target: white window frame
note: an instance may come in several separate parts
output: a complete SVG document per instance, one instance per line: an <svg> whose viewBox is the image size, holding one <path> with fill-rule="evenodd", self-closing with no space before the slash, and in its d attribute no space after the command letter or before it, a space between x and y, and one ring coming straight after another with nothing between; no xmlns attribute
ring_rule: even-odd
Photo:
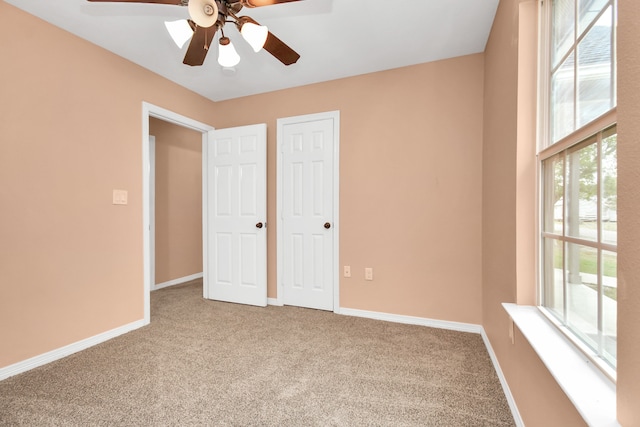
<svg viewBox="0 0 640 427"><path fill-rule="evenodd" d="M556 316L543 306L544 278L543 266L544 262L544 248L542 243L546 234L544 230L543 194L544 188L542 169L543 162L551 157L585 141L617 123L617 113L615 107L556 142L551 142L551 110L550 106L551 96L551 75L550 71L551 63L551 4L553 0L541 1L539 28L540 41L539 60L538 129L539 129L537 162L538 166L538 216L537 227L539 239L537 255L538 276L537 287L537 300L538 310L567 338L610 379L615 382L616 378L616 371L574 333L561 323ZM615 245L604 244L599 241L595 246L599 249L617 252ZM616 72L615 55L615 49L612 49L612 62L613 84L615 88L615 76ZM611 0L603 9L613 4L613 13L617 15L617 0ZM565 247L565 241L577 239L568 238L564 236L560 240ZM578 92L574 90L574 102L577 102ZM613 93L613 103L616 104L615 89ZM600 235L600 225L598 225L598 235ZM589 246L594 246L594 242L589 242ZM585 32L594 25L591 23ZM575 43L579 43L579 38Z"/></svg>

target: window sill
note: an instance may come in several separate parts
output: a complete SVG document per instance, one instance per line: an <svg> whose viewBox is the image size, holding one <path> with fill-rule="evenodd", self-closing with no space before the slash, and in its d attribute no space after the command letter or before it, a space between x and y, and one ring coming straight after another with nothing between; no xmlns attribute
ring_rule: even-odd
<svg viewBox="0 0 640 427"><path fill-rule="evenodd" d="M616 417L616 391L615 384L596 367L591 360L578 349L535 307L518 305L511 303L503 303L504 308L565 393L588 425L607 426L619 426Z"/></svg>

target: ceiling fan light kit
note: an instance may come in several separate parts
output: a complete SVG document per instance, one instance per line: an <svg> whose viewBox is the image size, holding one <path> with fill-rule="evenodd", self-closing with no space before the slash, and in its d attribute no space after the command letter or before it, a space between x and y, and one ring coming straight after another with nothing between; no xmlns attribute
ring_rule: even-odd
<svg viewBox="0 0 640 427"><path fill-rule="evenodd" d="M170 21L165 21L165 25L171 37L180 50L184 45L193 35L194 31L191 27L186 19L180 19L182 20Z"/></svg>
<svg viewBox="0 0 640 427"><path fill-rule="evenodd" d="M240 62L240 57L228 37L222 36L219 41L219 50L218 63L223 67L228 68L233 67Z"/></svg>
<svg viewBox="0 0 640 427"><path fill-rule="evenodd" d="M241 29L240 31L243 37L249 44L255 52L260 51L263 47L267 39L269 32L267 26L258 25L251 22L247 22L241 25Z"/></svg>
<svg viewBox="0 0 640 427"><path fill-rule="evenodd" d="M175 43L181 48L191 36L191 41L182 63L192 66L202 65L207 54L215 33L222 30L226 23L234 23L239 31L255 52L263 48L286 66L296 63L300 57L298 53L269 31L267 27L261 25L250 17L236 15L245 7L252 8L301 1L303 0L87 0L94 2L141 3L187 6L191 20L167 22L165 24ZM229 39L222 34L219 43L219 51L218 62L224 67L233 67L241 60Z"/></svg>

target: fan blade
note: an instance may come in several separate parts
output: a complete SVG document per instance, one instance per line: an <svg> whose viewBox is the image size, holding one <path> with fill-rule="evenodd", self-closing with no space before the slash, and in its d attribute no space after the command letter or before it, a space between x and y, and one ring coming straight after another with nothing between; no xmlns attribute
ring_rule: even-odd
<svg viewBox="0 0 640 427"><path fill-rule="evenodd" d="M268 32L267 38L263 47L267 51L279 60L285 65L290 65L296 62L300 57L300 55L272 33ZM249 22L257 25L261 25L255 20L248 16L242 16L238 18L238 30L241 29L242 24Z"/></svg>
<svg viewBox="0 0 640 427"><path fill-rule="evenodd" d="M214 26L207 28L196 26L195 30L188 48L183 61L184 64L192 66L198 66L202 65L208 52L210 45L213 41L213 37L218 27L214 25Z"/></svg>
<svg viewBox="0 0 640 427"><path fill-rule="evenodd" d="M241 1L243 5L250 8L255 7L259 7L272 5L276 4L292 2L297 1L302 1L300 0L243 0Z"/></svg>
<svg viewBox="0 0 640 427"><path fill-rule="evenodd" d="M298 61L300 55L278 38L269 31L264 47L263 48L270 53L276 58L281 61L285 65L290 65Z"/></svg>
<svg viewBox="0 0 640 427"><path fill-rule="evenodd" d="M184 2L180 0L87 0L93 2L110 2L133 3L143 3L156 4L179 5L183 5Z"/></svg>

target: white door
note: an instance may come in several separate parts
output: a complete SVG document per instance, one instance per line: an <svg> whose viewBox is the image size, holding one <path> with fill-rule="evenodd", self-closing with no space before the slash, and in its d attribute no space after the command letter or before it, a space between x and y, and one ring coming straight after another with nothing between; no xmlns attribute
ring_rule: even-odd
<svg viewBox="0 0 640 427"><path fill-rule="evenodd" d="M261 306L267 306L266 261L266 124L211 131L205 157L206 161L206 224L204 231L206 240L204 282L207 289L205 296L210 299Z"/></svg>
<svg viewBox="0 0 640 427"><path fill-rule="evenodd" d="M326 310L333 310L338 307L336 287L338 282L337 233L337 175L339 112L333 112L278 120L279 162L278 166L279 190L278 216L279 242L278 277L283 304Z"/></svg>

